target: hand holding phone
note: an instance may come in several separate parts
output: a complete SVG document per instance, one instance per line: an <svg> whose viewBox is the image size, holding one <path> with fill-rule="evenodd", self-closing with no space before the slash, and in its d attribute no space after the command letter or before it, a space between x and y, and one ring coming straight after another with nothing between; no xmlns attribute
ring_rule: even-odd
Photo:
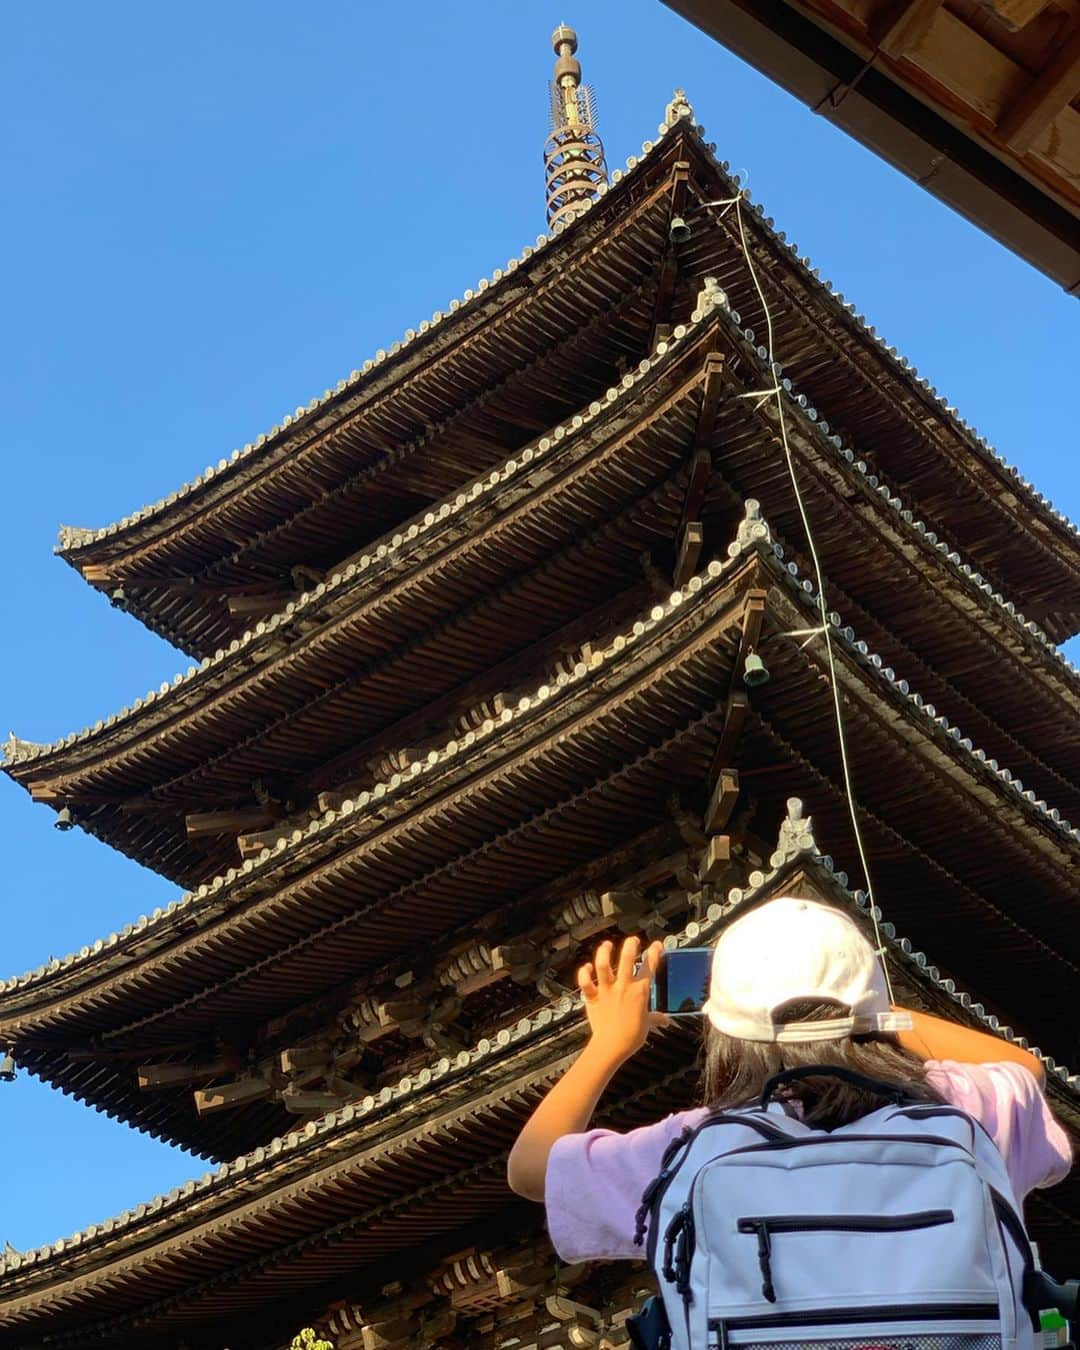
<svg viewBox="0 0 1080 1350"><path fill-rule="evenodd" d="M711 948L684 948L663 952L652 983L650 1002L650 1010L674 1016L699 1016L708 997L713 953Z"/></svg>

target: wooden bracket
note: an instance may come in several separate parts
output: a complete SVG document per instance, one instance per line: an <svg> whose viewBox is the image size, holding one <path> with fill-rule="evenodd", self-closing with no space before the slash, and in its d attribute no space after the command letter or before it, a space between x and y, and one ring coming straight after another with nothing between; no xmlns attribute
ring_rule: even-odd
<svg viewBox="0 0 1080 1350"><path fill-rule="evenodd" d="M304 1045L283 1049L279 1056L279 1065L283 1073L292 1074L313 1070L330 1071L333 1057L329 1045Z"/></svg>
<svg viewBox="0 0 1080 1350"><path fill-rule="evenodd" d="M702 885L717 881L732 860L731 836L725 834L716 834L709 839L699 867L698 880Z"/></svg>
<svg viewBox="0 0 1080 1350"><path fill-rule="evenodd" d="M268 826L281 817L279 812L265 806L250 806L226 810L188 813L185 817L186 834L189 839L199 837L232 833L249 830L256 831Z"/></svg>
<svg viewBox="0 0 1080 1350"><path fill-rule="evenodd" d="M704 817L704 829L709 836L718 834L724 829L731 817L738 799L740 790L740 782L738 772L733 768L722 768L717 776Z"/></svg>
<svg viewBox="0 0 1080 1350"><path fill-rule="evenodd" d="M165 1089L177 1086L185 1086L209 1079L222 1077L241 1068L237 1058L224 1057L217 1060L201 1064L165 1063L140 1065L137 1070L137 1079L140 1090L149 1091Z"/></svg>
<svg viewBox="0 0 1080 1350"><path fill-rule="evenodd" d="M203 1116L226 1109L268 1099L273 1095L274 1089L269 1080L261 1077L248 1077L200 1090L196 1090L193 1094L196 1110L199 1116Z"/></svg>
<svg viewBox="0 0 1080 1350"><path fill-rule="evenodd" d="M721 733L709 770L708 781L714 782L723 769L731 765L735 748L741 734L750 706L749 696L738 684L747 657L759 644L768 592L755 588L749 592L744 609L741 634L732 675L732 684L725 707Z"/></svg>
<svg viewBox="0 0 1080 1350"><path fill-rule="evenodd" d="M517 983L527 983L534 979L536 973L544 964L544 954L534 945L524 942L513 942L493 948L491 954L492 968L497 974L508 975Z"/></svg>
<svg viewBox="0 0 1080 1350"><path fill-rule="evenodd" d="M682 528L673 579L675 587L682 587L695 573L704 543L704 528L701 521L688 521Z"/></svg>
<svg viewBox="0 0 1080 1350"><path fill-rule="evenodd" d="M601 912L607 918L615 920L617 927L622 931L630 933L635 932L640 928L643 914L649 907L649 901L644 892L636 889L612 890L603 893L600 897Z"/></svg>
<svg viewBox="0 0 1080 1350"><path fill-rule="evenodd" d="M1024 154L1056 117L1070 105L1080 91L1080 26L1077 26L1047 65L1004 111L997 128L998 136L1017 154Z"/></svg>
<svg viewBox="0 0 1080 1350"><path fill-rule="evenodd" d="M720 407L725 383L727 365L725 356L719 352L709 352L705 355L702 376L703 390L702 401L698 411L694 443L696 448L703 448L711 438L715 429L716 418Z"/></svg>
<svg viewBox="0 0 1080 1350"><path fill-rule="evenodd" d="M669 237L664 244L649 340L649 351L653 350L663 334L661 330L669 326L672 306L678 277L678 250ZM679 160L673 166L670 193L669 222L684 211L688 193L690 168L690 162Z"/></svg>
<svg viewBox="0 0 1080 1350"><path fill-rule="evenodd" d="M894 59L899 59L919 43L928 31L944 0L889 0L870 21L869 33L875 44L875 52L880 52Z"/></svg>
<svg viewBox="0 0 1080 1350"><path fill-rule="evenodd" d="M345 1098L338 1093L299 1087L287 1087L280 1094L280 1101L288 1112L299 1115L316 1113L321 1114L334 1110L343 1105Z"/></svg>

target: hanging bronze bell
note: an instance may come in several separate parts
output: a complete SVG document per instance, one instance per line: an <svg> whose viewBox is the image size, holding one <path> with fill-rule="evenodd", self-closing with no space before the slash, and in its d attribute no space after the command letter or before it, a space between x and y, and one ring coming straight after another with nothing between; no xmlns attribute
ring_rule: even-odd
<svg viewBox="0 0 1080 1350"><path fill-rule="evenodd" d="M759 687L770 680L770 674L761 657L755 652L751 652L746 659L743 672L743 682L749 688Z"/></svg>

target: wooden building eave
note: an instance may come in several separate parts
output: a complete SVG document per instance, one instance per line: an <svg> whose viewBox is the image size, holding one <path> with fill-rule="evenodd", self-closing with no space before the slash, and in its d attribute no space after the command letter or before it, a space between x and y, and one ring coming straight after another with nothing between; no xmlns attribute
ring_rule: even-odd
<svg viewBox="0 0 1080 1350"><path fill-rule="evenodd" d="M521 865L507 869L508 857L526 858L538 881L555 877L579 858L573 820L584 814L595 853L604 830L650 824L669 792L700 793L722 718L734 653L724 627L738 624L746 589L764 585L776 678L753 696L755 712L742 761L768 819L802 771L791 754L822 767L827 781L839 782L834 730L819 646L780 635L813 627L815 612L800 582L763 543L757 524L725 568L716 564L580 668L528 696L488 731L456 743L440 758L358 797L171 911L50 972L8 982L0 999L0 1042L13 1045L26 1067L154 1132L221 1155L232 1127L195 1121L188 1104L162 1094L147 1101L124 1062L70 1062L66 1049L104 1034L110 1047L167 1045L234 1018L269 1018L315 991L412 950L520 888ZM1026 797L862 644L835 630L854 766L871 849L890 907L918 937L930 923L949 934L946 950L958 973L977 972L977 987L1021 989L1026 1011L1002 1009L1069 1048L1068 988L1080 989L1080 972L1068 957L1079 845L1072 831ZM834 791L825 817L835 838L849 836L842 798ZM643 739L614 752L609 725ZM975 920L983 936L975 951L966 936ZM923 898L936 891L941 909L927 913ZM502 835L509 810L519 829ZM775 774L777 755L789 770Z"/></svg>
<svg viewBox="0 0 1080 1350"><path fill-rule="evenodd" d="M380 715L389 734L424 736L426 729L404 725L390 733L393 713L376 711L378 677L400 690L414 685L421 660L442 680L415 693L432 711L451 694L462 641L477 642L473 662L499 679L530 584L553 615L545 624L553 634L571 611L559 612L558 552L547 558L552 523L601 526L590 562L572 545L561 565L607 587L620 568L632 595L637 552L675 529L659 497L652 498L653 521L645 520L650 483L677 512L678 465L693 448L693 402L715 377L724 387L708 444L717 481L704 505L707 529L728 518L739 495L760 497L785 537L797 541L801 530L777 444L776 404L744 397L766 379L765 363L730 314L696 312L689 325L601 401L355 559L309 599L261 625L221 656L100 725L49 747L19 749L6 770L41 799L75 808L85 829L187 885L236 861L231 838L185 839L184 810L228 810L250 792L252 778L288 767L299 789L311 795L334 784L321 764L320 735L331 707L321 671L348 668L365 689L365 705L347 712L351 736L363 724L378 741ZM1076 816L1080 802L1080 750L1057 729L1076 712L1080 680L1041 632L880 481L854 451L824 432L816 411L794 388L783 395L795 453L807 472L832 603L929 699L965 722L986 750L1063 811ZM618 501L629 507L626 468L633 454L642 488L639 522L608 520ZM665 418L677 432L664 453L648 442L663 433ZM503 596L491 586L500 571L518 577ZM669 457L670 489L657 478L662 452ZM542 562L534 582L522 582L522 568ZM530 533L535 547L528 565L521 547ZM576 492L572 517L557 514ZM479 595L480 608L461 610Z"/></svg>
<svg viewBox="0 0 1080 1350"><path fill-rule="evenodd" d="M939 4L858 4L841 0L665 0L674 9L787 89L814 111L853 136L1074 294L1080 294L1080 191L1075 160L1080 146L1080 116L1075 95L1080 86L1080 35L1075 4Z"/></svg>
<svg viewBox="0 0 1080 1350"><path fill-rule="evenodd" d="M531 322L532 307L549 291L558 310L588 277L594 313L651 283L664 251L667 179L677 162L689 164L689 200L704 203L739 191L685 119L649 147L616 187L520 268L544 270L544 283L503 303L499 297L521 285L523 272L510 269L449 320L443 337L436 328L405 347L372 377L343 392L213 478L120 526L93 536L75 534L65 555L76 567L89 568L102 587L126 587L123 604L148 622L162 621L181 645L207 656L248 626L241 621L198 637L189 625L216 611L206 586L243 589L243 574L203 576L226 556L255 545L268 529L231 525L205 557L184 540L213 535L213 512L238 510L256 479L261 500L280 495L285 514L308 511L293 489L273 487L305 472L306 458L329 455L344 418L362 431L375 418L364 399L390 399L397 418L408 390L438 388L440 361L458 361L458 329L478 321L460 341L491 340L490 324ZM1080 537L1074 528L996 455L824 284L745 197L749 239L774 312L777 352L789 374L832 422L866 450L867 458L989 576L1058 642L1080 627ZM746 321L761 329L760 307L747 274L733 218L698 205L693 240L681 250L673 317L686 317L703 275L716 274ZM471 476L460 449L447 470L432 459L422 495L370 521L367 539L390 530L425 501L435 500ZM409 433L402 427L378 432L376 462L390 486ZM424 414L414 430L425 441L416 465L435 455L439 434L428 391L423 395ZM306 561L293 548L274 563L288 586L290 565ZM611 352L605 382L578 392L579 405L600 393L616 372ZM168 566L151 564L146 549L180 551ZM484 462L493 462L525 439L523 435L501 451L493 444ZM343 545L319 566L328 571L351 550ZM339 475L332 457L315 474L321 481ZM573 322L562 317L540 342L541 347ZM172 576L176 589L151 594ZM477 387L498 378L493 368Z"/></svg>
<svg viewBox="0 0 1080 1350"><path fill-rule="evenodd" d="M120 1347L184 1324L194 1333L230 1314L340 1273L361 1284L365 1267L406 1248L420 1230L427 1236L495 1215L511 1203L503 1176L505 1151L537 1097L579 1046L585 1026L575 1000L564 996L451 1060L444 1057L375 1096L335 1112L109 1222L38 1250L0 1258L0 1345L74 1346L105 1337ZM705 943L746 906L767 895L791 892L821 896L848 907L869 928L866 897L848 890L846 877L821 856L808 822L795 814L766 870L749 887L733 891L668 941L670 946ZM692 1100L694 1036L680 1029L654 1038L645 1052L621 1073L603 1111L605 1122L625 1128ZM951 1015L962 1023L1014 1038L884 921L882 931L900 1002ZM1055 1191L1058 1260L1080 1253L1080 1192L1074 1182ZM1080 1080L1048 1063L1050 1100L1073 1136L1080 1140ZM1039 1234L1038 1198L1030 1216Z"/></svg>

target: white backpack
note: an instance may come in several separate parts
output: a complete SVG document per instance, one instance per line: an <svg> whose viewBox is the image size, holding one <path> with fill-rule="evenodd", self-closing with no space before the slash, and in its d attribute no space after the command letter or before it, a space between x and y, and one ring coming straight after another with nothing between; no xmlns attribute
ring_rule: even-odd
<svg viewBox="0 0 1080 1350"><path fill-rule="evenodd" d="M1024 1306L1025 1278L1033 1267L1031 1249L1002 1157L982 1126L954 1107L909 1100L892 1088L841 1070L810 1068L781 1073L765 1088L760 1109L715 1113L669 1146L661 1173L646 1191L638 1218L638 1241L648 1231L647 1254L659 1280L668 1329L652 1340L640 1329L638 1344L670 1345L671 1350L728 1350L764 1346L777 1350L1034 1350L1037 1326ZM767 1102L781 1082L830 1073L872 1089L892 1103L832 1132L811 1128ZM653 1307L653 1326L664 1321Z"/></svg>

